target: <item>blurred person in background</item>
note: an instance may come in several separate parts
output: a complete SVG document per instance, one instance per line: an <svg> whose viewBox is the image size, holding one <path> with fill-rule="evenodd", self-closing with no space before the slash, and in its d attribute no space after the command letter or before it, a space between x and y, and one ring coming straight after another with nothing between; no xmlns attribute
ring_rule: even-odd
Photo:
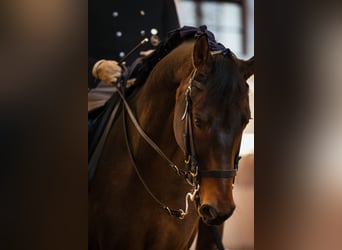
<svg viewBox="0 0 342 250"><path fill-rule="evenodd" d="M115 89L109 84L115 82L121 77L122 69L117 63L126 56L129 51L145 38L148 38L149 42L140 47L140 51L138 50L125 59L125 63L129 67L139 56L143 56L158 46L161 40L165 39L169 31L174 29L179 28L179 21L174 0L150 0L146 1L132 0L125 1L105 0L88 0L88 86L88 111L104 104L106 100L110 97Z"/></svg>

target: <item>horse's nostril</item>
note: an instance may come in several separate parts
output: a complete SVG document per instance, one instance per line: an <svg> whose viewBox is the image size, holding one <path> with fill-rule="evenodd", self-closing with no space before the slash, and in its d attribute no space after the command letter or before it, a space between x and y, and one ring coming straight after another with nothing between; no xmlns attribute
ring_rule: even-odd
<svg viewBox="0 0 342 250"><path fill-rule="evenodd" d="M199 210L200 214L201 215L208 220L212 220L216 219L216 218L218 214L217 209L209 205L202 205Z"/></svg>

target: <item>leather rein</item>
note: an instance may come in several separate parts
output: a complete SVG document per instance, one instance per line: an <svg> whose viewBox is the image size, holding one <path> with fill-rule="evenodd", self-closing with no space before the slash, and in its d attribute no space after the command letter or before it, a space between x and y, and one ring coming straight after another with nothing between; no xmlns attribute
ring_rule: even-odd
<svg viewBox="0 0 342 250"><path fill-rule="evenodd" d="M200 198L199 194L200 184L200 177L223 178L234 178L233 181L234 182L238 167L238 162L241 157L237 151L234 162L234 169L230 170L199 170L195 147L194 140L192 118L192 108L191 91L193 87L193 83L196 82L195 77L197 69L194 69L190 77L188 86L185 95L186 104L184 113L181 119L185 121L185 131L184 135L185 149L185 164L187 165L187 169L180 168L168 158L160 148L144 131L139 124L130 107L126 99L124 92L116 85L117 91L122 100L123 106L123 125L128 153L132 164L138 177L146 190L149 194L161 207L169 215L182 219L188 214L189 201L195 202L196 206L200 207ZM178 176L182 176L191 187L191 190L185 195L185 209L171 209L159 200L153 193L142 177L138 168L137 167L128 137L126 117L126 111L134 126L140 135L164 160L168 162L169 166Z"/></svg>

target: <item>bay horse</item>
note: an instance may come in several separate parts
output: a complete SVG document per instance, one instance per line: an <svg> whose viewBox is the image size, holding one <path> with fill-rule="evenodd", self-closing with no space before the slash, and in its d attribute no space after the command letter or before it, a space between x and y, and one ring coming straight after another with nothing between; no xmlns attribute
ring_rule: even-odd
<svg viewBox="0 0 342 250"><path fill-rule="evenodd" d="M118 87L122 102L123 110L114 121L111 127L89 190L89 249L123 249L136 250L140 249L177 250L189 249L197 232L205 237L206 231L198 232L204 225L220 225L233 214L235 206L232 194L233 183L237 170L237 164L242 133L250 118L247 80L254 72L254 57L246 61L238 59L233 53L212 52L209 47L207 35L202 35L195 39L183 42L157 63L144 84L126 98ZM197 244L197 249L216 249L212 243Z"/></svg>

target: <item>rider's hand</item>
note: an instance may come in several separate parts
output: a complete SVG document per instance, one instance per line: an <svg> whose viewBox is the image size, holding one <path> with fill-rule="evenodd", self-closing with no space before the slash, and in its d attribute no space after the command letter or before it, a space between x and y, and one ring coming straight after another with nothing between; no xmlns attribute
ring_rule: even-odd
<svg viewBox="0 0 342 250"><path fill-rule="evenodd" d="M101 60L97 62L96 62L92 70L92 73L94 77L108 84L111 84L117 82L120 77L122 73L122 69L118 64L116 61L110 60Z"/></svg>
<svg viewBox="0 0 342 250"><path fill-rule="evenodd" d="M140 54L140 56L144 57L148 56L155 51L152 49L150 50L142 51L138 54Z"/></svg>

